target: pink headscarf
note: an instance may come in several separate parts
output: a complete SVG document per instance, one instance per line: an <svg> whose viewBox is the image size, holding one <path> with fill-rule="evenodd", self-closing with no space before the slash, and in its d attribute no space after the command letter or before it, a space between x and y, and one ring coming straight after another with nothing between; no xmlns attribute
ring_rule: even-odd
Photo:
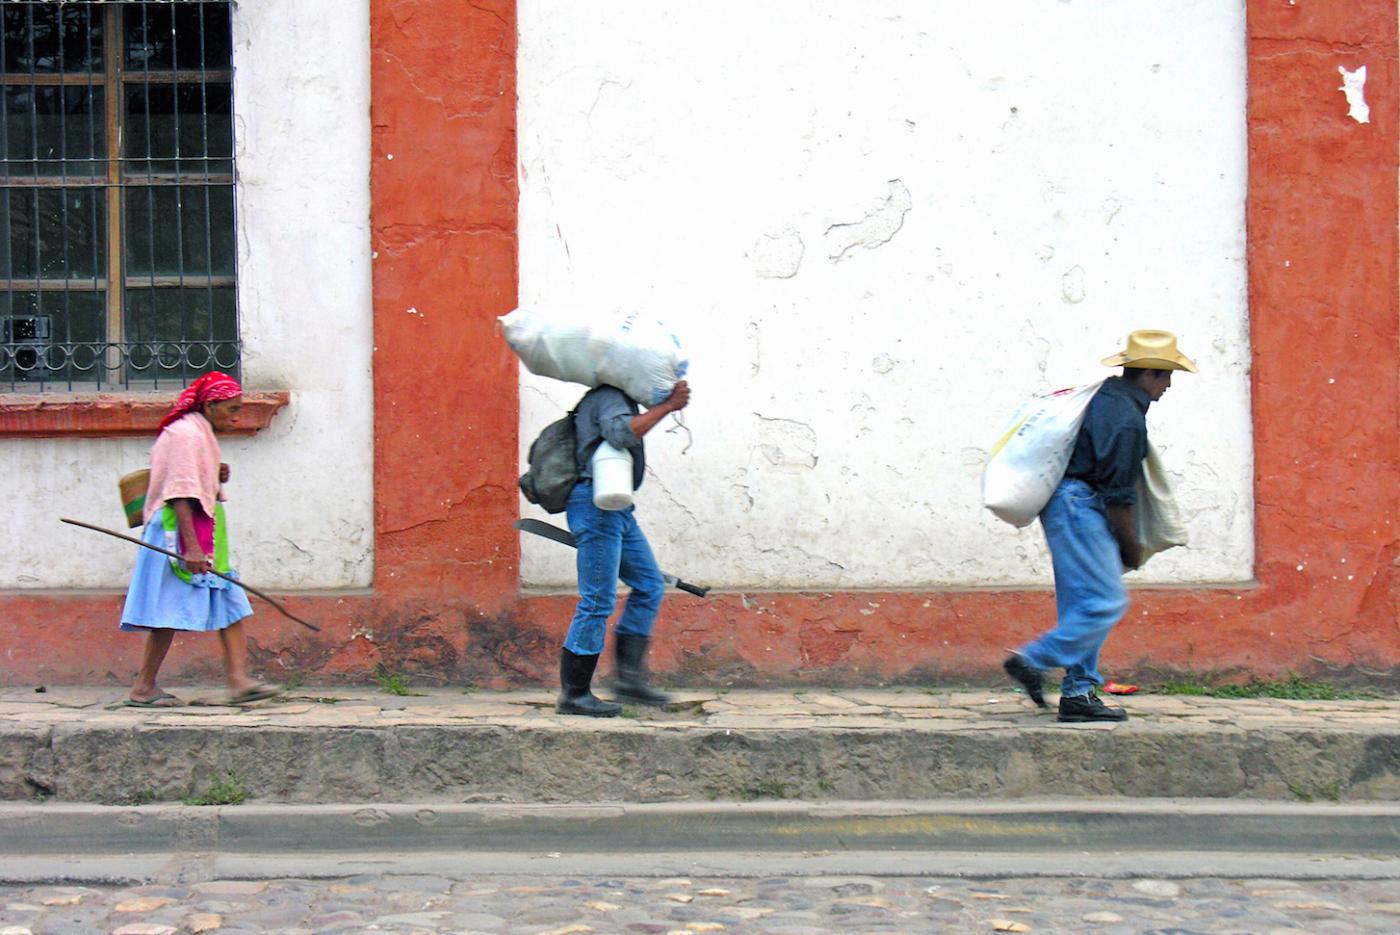
<svg viewBox="0 0 1400 935"><path fill-rule="evenodd" d="M168 414L162 419L157 430L157 435L177 419L191 412L202 411L205 402L226 400L242 394L242 388L235 379L221 372L213 371L201 376L183 391Z"/></svg>

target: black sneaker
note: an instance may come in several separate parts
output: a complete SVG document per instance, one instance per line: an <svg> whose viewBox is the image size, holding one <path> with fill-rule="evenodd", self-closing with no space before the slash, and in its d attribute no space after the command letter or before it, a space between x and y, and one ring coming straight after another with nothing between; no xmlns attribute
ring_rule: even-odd
<svg viewBox="0 0 1400 935"><path fill-rule="evenodd" d="M1058 721L1074 723L1093 722L1119 722L1128 720L1128 714L1123 708L1106 706L1094 692L1085 695L1063 696L1059 699Z"/></svg>
<svg viewBox="0 0 1400 935"><path fill-rule="evenodd" d="M1010 677L1022 686L1028 696L1038 707L1043 708L1047 707L1043 692L1043 678L1041 672L1028 665L1023 657L1018 653L1014 653L1003 662L1003 668Z"/></svg>

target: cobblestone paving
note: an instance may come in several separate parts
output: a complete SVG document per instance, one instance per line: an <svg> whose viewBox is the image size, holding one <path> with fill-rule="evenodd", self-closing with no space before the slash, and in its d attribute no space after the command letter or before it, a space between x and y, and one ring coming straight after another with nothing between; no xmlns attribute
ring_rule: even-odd
<svg viewBox="0 0 1400 935"><path fill-rule="evenodd" d="M795 877L761 879L611 878L587 879L487 876L457 880L433 876L366 876L334 881L283 880L268 882L216 881L176 886L98 887L0 887L0 935L174 935L178 933L374 933L378 935L427 935L431 933L519 933L523 935L587 935L591 933L802 933L854 933L1005 932L1188 935L1290 935L1400 931L1400 881L1160 880L1029 879L982 881L925 878Z"/></svg>

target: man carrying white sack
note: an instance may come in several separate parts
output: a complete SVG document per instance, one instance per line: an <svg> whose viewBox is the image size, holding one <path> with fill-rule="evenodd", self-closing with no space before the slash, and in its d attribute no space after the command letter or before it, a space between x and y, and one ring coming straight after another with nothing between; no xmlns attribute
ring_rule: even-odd
<svg viewBox="0 0 1400 935"><path fill-rule="evenodd" d="M1123 709L1104 705L1095 692L1103 680L1098 671L1098 655L1111 629L1124 615L1129 604L1122 573L1142 565L1142 552L1137 533L1137 485L1148 449L1145 415L1151 403L1159 400L1170 386L1172 370L1197 371L1193 362L1178 351L1176 335L1163 330L1138 330L1129 335L1127 350L1103 360L1104 365L1124 367L1122 376L1106 380L1089 404L1064 476L1040 516L1052 558L1058 624L1007 658L1002 666L1038 706L1045 707L1042 670L1064 667L1057 720L1064 722L1123 721L1129 716Z"/></svg>
<svg viewBox="0 0 1400 935"><path fill-rule="evenodd" d="M622 706L594 697L589 686L605 642L606 623L615 606L617 581L621 579L631 590L615 628L616 672L614 690L618 698L648 705L664 705L670 698L648 685L645 663L650 637L664 596L665 583L648 542L636 520L633 505L620 510L604 510L594 504L592 465L594 453L604 441L632 455L632 490L640 489L646 468L643 437L667 415L685 408L691 395L687 382L680 380L667 399L641 413L638 403L612 385L592 389L579 405L575 417L578 481L567 501L567 523L577 542L577 569L580 598L561 652L561 692L555 709L562 714L607 717L619 715Z"/></svg>

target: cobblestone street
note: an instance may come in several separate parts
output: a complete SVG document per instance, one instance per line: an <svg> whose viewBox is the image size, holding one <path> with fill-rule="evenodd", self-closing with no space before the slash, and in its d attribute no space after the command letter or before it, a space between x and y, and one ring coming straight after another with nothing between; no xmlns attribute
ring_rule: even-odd
<svg viewBox="0 0 1400 935"><path fill-rule="evenodd" d="M481 876L469 879L383 875L332 881L281 880L268 882L212 881L184 886L0 888L0 935L174 935L178 933L367 933L409 935L436 933L521 933L525 935L587 935L591 933L849 933L1008 932L1190 935L1292 935L1397 931L1400 926L1400 881L1314 881L1201 879L1177 880L1016 879L991 881L906 877L669 878L552 878L536 876Z"/></svg>

